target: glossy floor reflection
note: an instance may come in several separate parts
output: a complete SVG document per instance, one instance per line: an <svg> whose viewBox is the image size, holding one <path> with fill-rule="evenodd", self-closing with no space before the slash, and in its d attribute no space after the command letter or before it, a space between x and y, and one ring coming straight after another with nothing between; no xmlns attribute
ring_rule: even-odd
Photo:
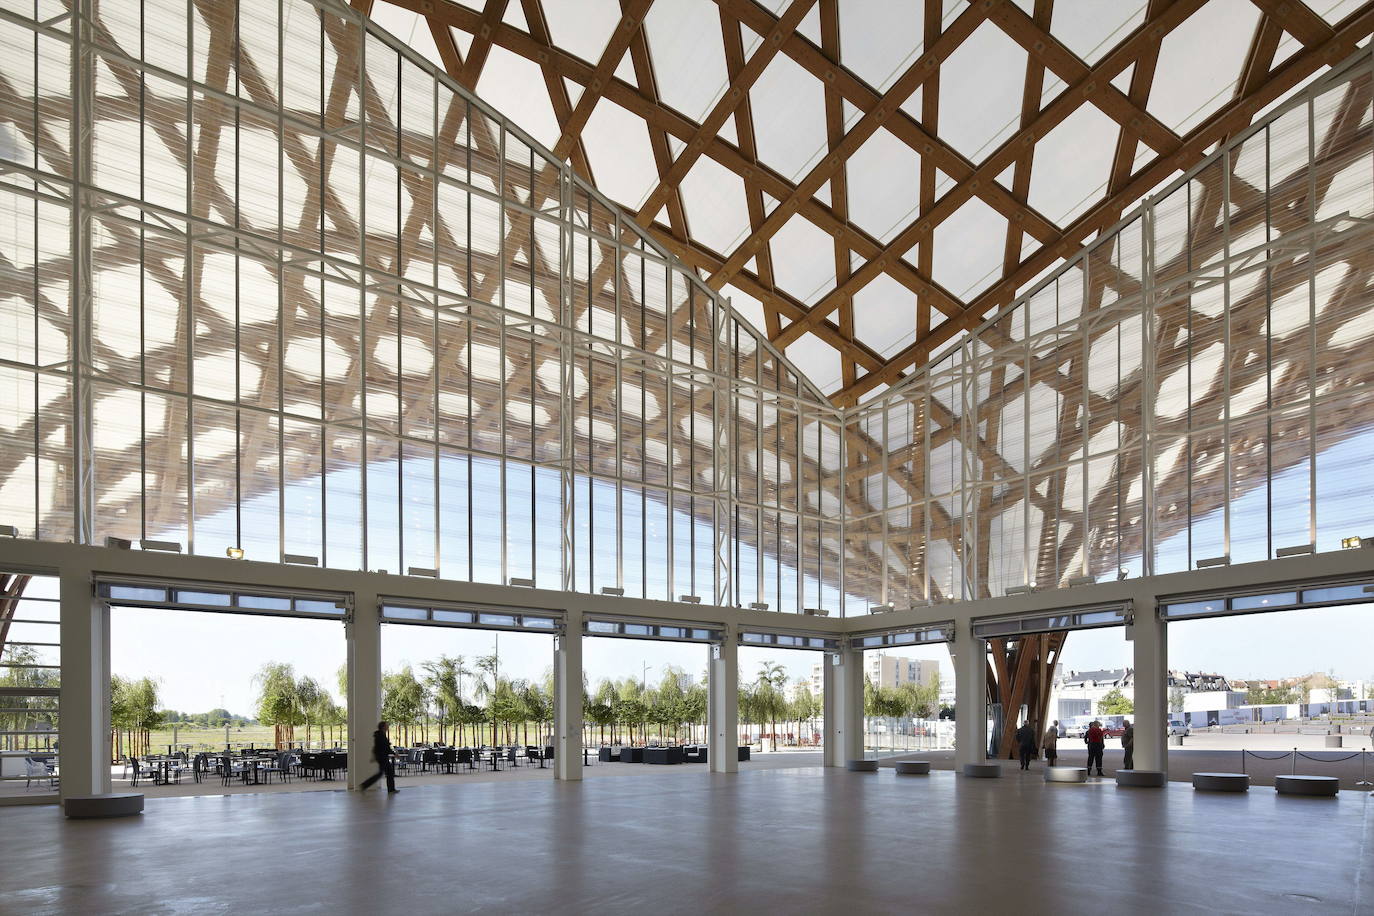
<svg viewBox="0 0 1374 916"><path fill-rule="evenodd" d="M1078 786L1045 786L1038 772L985 782L938 772L926 778L813 769L762 769L728 777L700 772L650 778L415 786L396 795L317 792L150 800L142 818L103 822L67 822L51 807L0 811L0 911L31 913L217 913L262 908L275 913L450 912L856 913L963 912L1154 913L1369 912L1374 908L1374 797L1346 791L1336 800L1288 798L1260 788L1242 796L1206 795L1176 784L1162 790L1122 790L1107 782Z"/></svg>

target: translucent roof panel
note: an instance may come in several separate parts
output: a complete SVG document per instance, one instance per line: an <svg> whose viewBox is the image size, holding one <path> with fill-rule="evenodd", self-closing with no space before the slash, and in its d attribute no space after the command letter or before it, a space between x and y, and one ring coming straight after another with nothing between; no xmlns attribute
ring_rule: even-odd
<svg viewBox="0 0 1374 916"><path fill-rule="evenodd" d="M749 287L765 326L789 349L809 334L839 355L846 384L836 394L836 403L853 404L899 379L916 361L946 350L969 325L949 316L993 313L1126 212L1291 90L1339 61L1306 51L1328 45L1350 50L1369 37L1368 4L1350 0L1269 4L1243 0L1208 0L1182 8L1136 0L1114 5L1088 0L983 5L951 0L938 4L939 31L930 30L926 6L909 0L751 0L739 4L698 0L510 0L499 29L483 31L485 3L376 0L375 18L432 60L437 51L422 18L449 26L463 64L453 73L542 143L555 144L564 131L555 112L563 112L580 144L565 142L561 156L585 149L594 182L612 200L635 212L658 183L667 185L650 230L673 250L686 255L713 289ZM925 288L897 329L886 312L893 280L907 292ZM850 272L834 271L836 238L849 252ZM777 42L766 38L790 12L797 26ZM637 33L617 32L622 15L639 18ZM750 224L749 201L762 201L764 220ZM864 350L893 356L894 364L875 366ZM797 319L796 303L822 312ZM852 323L837 310L853 301ZM1284 68L1283 90L1269 81Z"/></svg>

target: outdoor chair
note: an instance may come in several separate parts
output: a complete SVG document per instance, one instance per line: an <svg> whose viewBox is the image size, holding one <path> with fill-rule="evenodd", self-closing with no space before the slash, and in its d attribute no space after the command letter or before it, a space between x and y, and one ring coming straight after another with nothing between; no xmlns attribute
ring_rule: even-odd
<svg viewBox="0 0 1374 916"><path fill-rule="evenodd" d="M145 767L135 755L129 758L131 764L132 772L131 784L134 788L138 785L140 778L147 779L152 779L155 785L157 781L156 772L156 768Z"/></svg>
<svg viewBox="0 0 1374 916"><path fill-rule="evenodd" d="M505 760L507 763L514 767L519 767L518 758L516 752L516 748L512 746L507 749Z"/></svg>
<svg viewBox="0 0 1374 916"><path fill-rule="evenodd" d="M244 770L242 761L236 761L228 755L223 755L220 759L220 772L222 780L222 785L227 786L236 778L241 778Z"/></svg>
<svg viewBox="0 0 1374 916"><path fill-rule="evenodd" d="M33 780L48 780L50 789L56 787L57 781L54 768L45 762L36 758L26 758L26 791Z"/></svg>
<svg viewBox="0 0 1374 916"><path fill-rule="evenodd" d="M314 775L318 774L320 767L320 760L323 755L318 753L307 752L303 752L297 764L297 773L304 778L309 778Z"/></svg>
<svg viewBox="0 0 1374 916"><path fill-rule="evenodd" d="M454 752L455 757L454 762L458 765L466 765L470 771L477 768L475 763L473 750L469 748L461 748Z"/></svg>
<svg viewBox="0 0 1374 916"><path fill-rule="evenodd" d="M457 761L457 753L455 749L451 748L445 748L436 752L436 758L435 762L436 768L442 766L446 773L451 774Z"/></svg>

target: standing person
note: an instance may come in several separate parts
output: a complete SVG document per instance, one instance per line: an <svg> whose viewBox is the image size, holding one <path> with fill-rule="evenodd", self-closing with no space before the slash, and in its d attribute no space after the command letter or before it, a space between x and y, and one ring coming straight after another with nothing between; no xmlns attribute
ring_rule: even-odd
<svg viewBox="0 0 1374 916"><path fill-rule="evenodd" d="M373 736L374 744L373 754L379 766L379 772L361 783L360 790L365 791L385 775L389 794L399 792L395 787L393 766L391 757L393 749L389 739L387 722L378 722L378 727Z"/></svg>
<svg viewBox="0 0 1374 916"><path fill-rule="evenodd" d="M1019 747L1020 768L1028 771L1031 760L1035 754L1035 732L1028 720L1014 734Z"/></svg>
<svg viewBox="0 0 1374 916"><path fill-rule="evenodd" d="M1124 723L1124 730L1121 738L1123 750L1123 769L1134 769L1133 764L1133 725L1128 719Z"/></svg>
<svg viewBox="0 0 1374 916"><path fill-rule="evenodd" d="M1093 720L1085 734L1085 739L1087 747L1088 759L1087 767L1090 776L1095 762L1098 776L1104 776L1102 766L1105 741L1105 734L1099 721Z"/></svg>
<svg viewBox="0 0 1374 916"><path fill-rule="evenodd" d="M1047 762L1049 766L1055 766L1057 758L1057 741L1059 734L1059 723L1057 719L1052 726L1046 730L1045 734L1042 740L1042 745Z"/></svg>

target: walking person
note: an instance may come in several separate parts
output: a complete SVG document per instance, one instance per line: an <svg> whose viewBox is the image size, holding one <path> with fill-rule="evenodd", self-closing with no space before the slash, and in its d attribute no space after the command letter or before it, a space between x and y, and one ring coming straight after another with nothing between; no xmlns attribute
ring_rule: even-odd
<svg viewBox="0 0 1374 916"><path fill-rule="evenodd" d="M1020 769L1027 771L1030 767L1030 761L1035 757L1035 731L1027 720L1017 731L1014 736L1019 746Z"/></svg>
<svg viewBox="0 0 1374 916"><path fill-rule="evenodd" d="M385 775L388 793L396 793L394 770L391 757L393 750L388 734L388 724L384 721L378 723L378 727L373 736L374 745L373 754L379 766L379 772L362 782L360 788L364 792Z"/></svg>
<svg viewBox="0 0 1374 916"><path fill-rule="evenodd" d="M1096 776L1105 776L1102 768L1105 739L1105 734L1099 721L1093 720L1085 734L1085 740L1087 748L1088 758L1087 768L1090 776L1096 761Z"/></svg>
<svg viewBox="0 0 1374 916"><path fill-rule="evenodd" d="M1123 750L1123 769L1134 769L1133 764L1133 743L1134 739L1132 723L1127 719L1124 723L1124 730L1121 738Z"/></svg>
<svg viewBox="0 0 1374 916"><path fill-rule="evenodd" d="M1042 740L1042 745L1048 766L1055 766L1057 759L1057 741L1059 734L1059 723L1056 719L1054 724L1046 730L1045 734Z"/></svg>

